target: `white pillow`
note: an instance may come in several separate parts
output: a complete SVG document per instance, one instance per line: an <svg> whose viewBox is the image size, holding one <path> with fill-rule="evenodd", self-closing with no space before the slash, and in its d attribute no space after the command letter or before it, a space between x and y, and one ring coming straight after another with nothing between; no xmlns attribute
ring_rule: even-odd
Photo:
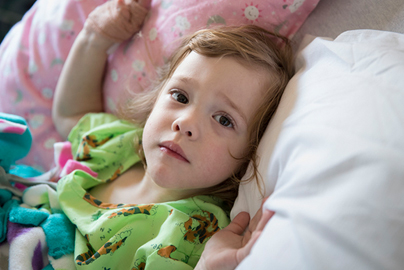
<svg viewBox="0 0 404 270"><path fill-rule="evenodd" d="M333 41L317 38L300 53L297 59L297 73L288 85L279 108L264 137L259 149L261 157L260 171L265 180L267 200L265 207L276 212L258 240L249 256L239 265L238 270L283 269L402 269L404 265L404 44L404 34L371 30L354 30L342 34ZM254 183L241 186L239 195L232 213L233 218L242 209L254 215L260 204L259 193Z"/></svg>

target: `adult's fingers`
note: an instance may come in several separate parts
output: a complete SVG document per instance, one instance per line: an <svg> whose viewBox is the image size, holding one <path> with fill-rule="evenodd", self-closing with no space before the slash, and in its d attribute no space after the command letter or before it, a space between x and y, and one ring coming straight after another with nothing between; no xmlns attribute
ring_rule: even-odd
<svg viewBox="0 0 404 270"><path fill-rule="evenodd" d="M237 251L236 256L237 264L240 264L242 260L244 260L249 254L250 253L253 246L260 235L260 233L254 233L246 245Z"/></svg>
<svg viewBox="0 0 404 270"><path fill-rule="evenodd" d="M262 216L255 230L258 231L262 231L267 223L272 218L275 213L276 212L266 209L264 209L262 215Z"/></svg>
<svg viewBox="0 0 404 270"><path fill-rule="evenodd" d="M249 231L251 232L255 230L258 224L261 219L263 212L263 206L267 198L264 198L261 204L261 206L257 212L252 219L249 226Z"/></svg>
<svg viewBox="0 0 404 270"><path fill-rule="evenodd" d="M243 243L244 243L242 248L238 250L236 256L238 264L239 263L247 256L248 256L253 246L258 239L262 232L265 226L275 213L275 212L265 209L262 211L258 211L262 213L261 217L257 225L254 229L255 230L251 230L251 225L249 228L249 234L244 236Z"/></svg>
<svg viewBox="0 0 404 270"><path fill-rule="evenodd" d="M250 220L250 217L248 213L246 212L240 212L231 222L228 226L223 229L223 230L227 230L232 232L238 235L240 235L244 232L248 225Z"/></svg>

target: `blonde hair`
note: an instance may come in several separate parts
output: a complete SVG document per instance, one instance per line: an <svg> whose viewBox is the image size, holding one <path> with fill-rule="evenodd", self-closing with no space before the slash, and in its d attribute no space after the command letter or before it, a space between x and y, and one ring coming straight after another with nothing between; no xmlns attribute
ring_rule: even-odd
<svg viewBox="0 0 404 270"><path fill-rule="evenodd" d="M238 193L238 187L250 163L252 164L253 171L246 181L256 178L258 182L259 177L256 153L258 145L269 122L277 108L287 83L293 74L292 53L290 42L287 38L280 36L254 25L244 25L200 30L189 36L184 38L181 45L172 55L170 59L158 72L158 78L149 91L137 94L119 110L124 118L140 125L144 126L151 112L161 90L185 57L194 51L201 55L209 57L233 57L246 63L253 67L265 68L268 72L270 84L249 126L249 142L247 156L240 158L242 164L239 171L234 173L233 176L216 186L205 189L199 195L213 195L223 199L231 207Z"/></svg>

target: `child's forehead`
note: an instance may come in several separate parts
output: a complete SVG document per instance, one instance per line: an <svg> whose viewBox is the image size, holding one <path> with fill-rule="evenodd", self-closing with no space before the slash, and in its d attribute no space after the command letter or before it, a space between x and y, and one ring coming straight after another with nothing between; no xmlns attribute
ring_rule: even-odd
<svg viewBox="0 0 404 270"><path fill-rule="evenodd" d="M230 75L233 79L237 79L237 75L243 74L247 72L253 71L252 78L261 77L264 79L268 73L267 69L260 65L248 62L247 60L240 57L232 56L226 56L212 57L203 55L192 50L188 55L184 57L180 63L173 69L171 78L192 81L192 78L208 73L219 76ZM223 72L223 71L231 70L233 72Z"/></svg>

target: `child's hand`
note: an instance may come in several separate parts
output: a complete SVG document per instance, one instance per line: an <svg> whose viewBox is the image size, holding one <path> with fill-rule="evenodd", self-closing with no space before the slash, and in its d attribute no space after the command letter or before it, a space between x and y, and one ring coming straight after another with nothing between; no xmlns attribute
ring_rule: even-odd
<svg viewBox="0 0 404 270"><path fill-rule="evenodd" d="M125 41L139 31L150 7L151 0L111 0L98 7L90 13L84 25L84 29L91 33L94 33L104 38L112 43Z"/></svg>
<svg viewBox="0 0 404 270"><path fill-rule="evenodd" d="M249 224L249 214L245 212L239 213L228 226L215 234L207 243L198 264L195 269L198 270L210 270L217 269L226 270L235 269L240 262L249 254L252 247L260 235L265 226L269 220L274 214L274 212L265 209L264 211L262 206ZM248 225L248 228L245 232L245 230Z"/></svg>

